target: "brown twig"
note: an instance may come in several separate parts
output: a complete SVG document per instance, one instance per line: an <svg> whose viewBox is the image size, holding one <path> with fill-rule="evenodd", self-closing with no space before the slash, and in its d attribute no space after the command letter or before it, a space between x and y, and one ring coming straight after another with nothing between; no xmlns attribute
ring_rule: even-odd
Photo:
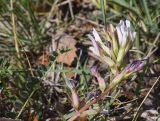
<svg viewBox="0 0 160 121"><path fill-rule="evenodd" d="M73 116L67 121L73 121L80 116L80 114L89 108L89 107L97 102L103 98L112 88L110 85L109 88L108 88L102 93L100 94L102 95L98 95L100 96L94 98L91 102L88 103L84 106L77 112L76 112L74 116Z"/></svg>

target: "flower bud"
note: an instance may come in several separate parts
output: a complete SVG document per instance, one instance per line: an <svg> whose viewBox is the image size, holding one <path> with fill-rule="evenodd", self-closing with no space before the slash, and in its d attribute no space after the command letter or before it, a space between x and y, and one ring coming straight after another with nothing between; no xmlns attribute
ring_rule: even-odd
<svg viewBox="0 0 160 121"><path fill-rule="evenodd" d="M95 66L91 68L91 74L96 77L97 81L98 81L99 87L102 92L104 92L104 91L106 87L105 81L104 80L100 75L98 72L97 67L95 67Z"/></svg>
<svg viewBox="0 0 160 121"><path fill-rule="evenodd" d="M73 80L70 80L66 81L66 84L70 90L73 90L75 87L74 81Z"/></svg>
<svg viewBox="0 0 160 121"><path fill-rule="evenodd" d="M95 76L98 74L98 70L96 66L93 66L90 70L92 75Z"/></svg>
<svg viewBox="0 0 160 121"><path fill-rule="evenodd" d="M75 109L78 110L79 106L79 98L75 89L73 89L72 91L71 89L72 97L72 104Z"/></svg>
<svg viewBox="0 0 160 121"><path fill-rule="evenodd" d="M94 38L90 35L88 35L88 38L92 41L93 47L90 47L90 49L95 55L100 56L99 48Z"/></svg>
<svg viewBox="0 0 160 121"><path fill-rule="evenodd" d="M142 69L143 65L144 67L144 62L140 60L136 60L126 66L124 70L122 70L122 72L116 76L115 77L110 84L110 85L112 88L116 86L118 84L123 80L125 79L135 72L140 71L138 70Z"/></svg>
<svg viewBox="0 0 160 121"><path fill-rule="evenodd" d="M126 77L127 77L133 73L140 70L144 67L144 61L138 60L136 60L126 66L126 68L124 69L126 73Z"/></svg>
<svg viewBox="0 0 160 121"><path fill-rule="evenodd" d="M72 81L74 80L68 80L66 83L68 87L71 91L72 97L71 96L72 100L72 104L75 109L78 110L79 106L79 98L76 91L74 82Z"/></svg>
<svg viewBox="0 0 160 121"><path fill-rule="evenodd" d="M108 28L108 33L111 39L113 45L113 49L114 53L116 56L117 58L118 51L118 47L119 49L118 45L115 34L115 29L111 23Z"/></svg>
<svg viewBox="0 0 160 121"><path fill-rule="evenodd" d="M95 28L93 28L92 33L93 34L93 37L91 35L88 36L90 40L91 39L93 46L95 49L93 49L97 51L97 47L96 47L96 44L98 44L102 50L103 49L103 50L106 54L110 56L111 54L110 54L110 48L109 47L105 46L105 44L102 41L98 33ZM94 54L97 54L93 52ZM95 37L93 38L93 37Z"/></svg>

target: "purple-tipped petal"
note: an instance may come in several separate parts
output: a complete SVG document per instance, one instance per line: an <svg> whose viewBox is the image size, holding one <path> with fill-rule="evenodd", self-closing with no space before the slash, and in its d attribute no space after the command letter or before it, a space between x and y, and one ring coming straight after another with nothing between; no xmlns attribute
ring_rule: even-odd
<svg viewBox="0 0 160 121"><path fill-rule="evenodd" d="M93 66L90 70L92 75L94 76L98 74L98 70L96 66Z"/></svg>
<svg viewBox="0 0 160 121"><path fill-rule="evenodd" d="M125 69L126 73L134 72L139 70L142 69L143 65L144 67L144 62L140 60L136 60L131 63L129 64L128 65Z"/></svg>
<svg viewBox="0 0 160 121"><path fill-rule="evenodd" d="M70 87L70 90L73 90L75 87L75 82L74 84L73 80L70 80L66 81L66 85L67 85L69 89Z"/></svg>

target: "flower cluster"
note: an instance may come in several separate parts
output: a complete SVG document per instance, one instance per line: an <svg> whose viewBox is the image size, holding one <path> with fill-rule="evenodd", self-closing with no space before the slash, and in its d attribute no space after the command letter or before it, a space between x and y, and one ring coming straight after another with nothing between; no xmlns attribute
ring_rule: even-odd
<svg viewBox="0 0 160 121"><path fill-rule="evenodd" d="M100 33L102 37L101 38L97 31L93 28L92 33L92 35L88 35L89 39L92 41L92 45L94 45L90 47L90 49L93 53L95 55L106 63L110 68L113 75L112 74L113 79L110 83L110 87L112 87L112 88L119 84L119 83L130 76L130 75L139 70L144 66L144 62L140 60L136 60L132 62L129 64L125 63L124 65L123 60L124 60L127 53L132 46L133 44L133 42L136 36L136 32L132 31L131 26L131 24L129 20L123 21L121 20L119 24L114 28L112 24L110 24L106 31L104 30ZM105 88L106 88L105 81L100 75L95 67L94 66L91 70L91 74L95 76L96 77L99 84L99 87L102 92L104 92Z"/></svg>
<svg viewBox="0 0 160 121"><path fill-rule="evenodd" d="M115 29L111 23L107 29L107 31L103 30L102 35L102 36L105 41L102 41L102 40L97 31L93 28L92 35L88 35L89 39L91 40L93 45L90 49L94 54L100 58L106 63L107 63L109 67L110 67L113 74L117 73L117 72L120 68L123 62L123 60L125 56L128 51L132 46L132 44L136 36L136 32L132 31L130 22L129 20L123 21L121 20L119 24L118 24Z"/></svg>

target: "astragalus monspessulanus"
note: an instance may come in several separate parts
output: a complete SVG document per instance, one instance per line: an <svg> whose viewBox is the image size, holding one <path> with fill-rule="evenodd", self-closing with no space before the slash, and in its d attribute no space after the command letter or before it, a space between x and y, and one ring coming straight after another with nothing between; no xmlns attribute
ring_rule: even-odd
<svg viewBox="0 0 160 121"><path fill-rule="evenodd" d="M145 64L145 61L140 59L134 60L130 58L126 58L131 62L129 63L124 62L125 59L127 54L132 47L134 41L136 37L136 32L132 30L130 21L128 20L125 21L121 20L119 24L115 27L111 24L109 25L107 29L102 31L98 33L94 27L88 37L92 42L92 46L88 49L90 49L94 56L108 65L107 67L109 70L110 80L106 80L102 78L98 71L98 68L95 66L91 68L91 75L95 77L97 80L99 85L99 89L100 89L102 93L86 104L77 111L68 121L72 121L74 120L88 111L92 111L96 112L92 109L88 109L89 107L105 97L109 92L119 86L124 80L129 79L129 77L143 68ZM107 86L105 81L109 82ZM97 114L99 110L96 110Z"/></svg>
<svg viewBox="0 0 160 121"><path fill-rule="evenodd" d="M111 23L107 28L107 30L103 29L104 30L100 32L100 34L97 32L95 28L93 28L92 32L88 36L92 43L92 46L89 48L94 55L108 65L108 66L111 71L113 82L112 80L109 82L113 83L109 85L117 84L122 80L123 80L129 77L132 73L137 71L141 69L143 67L144 63L144 61L138 60L134 61L129 64L124 62L125 58L126 60L126 55L132 47L134 41L136 37L136 32L132 30L131 26L131 22L128 20L124 21L122 20L121 19L119 23L115 28ZM101 85L100 89L103 88L103 91L105 86L101 84L98 85ZM130 59L128 58L127 58L128 60ZM104 81L103 84L105 84Z"/></svg>

